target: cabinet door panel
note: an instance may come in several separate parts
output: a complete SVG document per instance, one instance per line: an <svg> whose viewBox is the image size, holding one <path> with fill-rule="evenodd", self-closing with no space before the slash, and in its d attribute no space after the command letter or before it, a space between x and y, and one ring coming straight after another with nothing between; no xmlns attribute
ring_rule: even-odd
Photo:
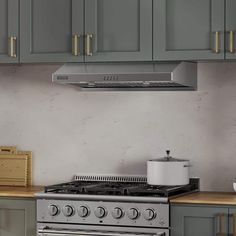
<svg viewBox="0 0 236 236"><path fill-rule="evenodd" d="M1 0L0 3L0 52L1 56L4 55L5 55L9 52L7 50L8 46L7 44L8 36L7 34L8 30L8 23L7 25L8 19L8 9L7 0Z"/></svg>
<svg viewBox="0 0 236 236"><path fill-rule="evenodd" d="M12 200L6 199L4 200L0 199L0 235L3 236L36 236L36 228L35 205L35 201L27 200Z"/></svg>
<svg viewBox="0 0 236 236"><path fill-rule="evenodd" d="M66 62L83 61L83 56L72 56L72 34L76 33L83 35L83 0L22 0L21 9L21 62ZM73 17L77 20L73 22ZM73 15L77 13L78 17Z"/></svg>
<svg viewBox="0 0 236 236"><path fill-rule="evenodd" d="M236 208L230 208L229 211L230 222L229 223L229 235L231 236L235 236L236 234Z"/></svg>
<svg viewBox="0 0 236 236"><path fill-rule="evenodd" d="M219 214L223 214L222 221L222 235L228 235L228 208L208 207L201 207L197 205L193 206L185 206L177 205L171 207L171 222L172 236L217 236L220 231L220 221Z"/></svg>
<svg viewBox="0 0 236 236"><path fill-rule="evenodd" d="M18 44L19 40L18 33L18 28L19 28L18 24L19 20L18 19L19 15L18 13L19 1L17 0L0 0L0 63L14 63L18 62L19 49ZM15 47L16 53L16 57L10 57L8 54L9 49L8 48L8 38L11 37L16 37L16 43Z"/></svg>
<svg viewBox="0 0 236 236"><path fill-rule="evenodd" d="M199 1L191 0L154 0L154 30L153 34L154 38L154 60L190 60L213 59L224 59L224 1L218 0L197 0ZM220 53L214 53L213 50L215 42L214 33L216 31L220 31L219 42Z"/></svg>
<svg viewBox="0 0 236 236"><path fill-rule="evenodd" d="M36 0L32 0L32 10L33 8L32 17L32 36L33 40L32 49L31 53L64 53L69 52L71 48L70 44L71 30L71 12L72 2L69 3L65 0L56 2L54 1L40 0L42 1Z"/></svg>
<svg viewBox="0 0 236 236"><path fill-rule="evenodd" d="M85 32L93 35L92 46L93 56L86 57L86 61L139 61L152 60L152 0L86 0L85 3L86 14L85 23Z"/></svg>
<svg viewBox="0 0 236 236"><path fill-rule="evenodd" d="M226 41L226 59L236 59L236 50L235 52L236 46L236 1L234 0L227 0L226 3L226 34L227 32ZM230 35L231 34L233 35Z"/></svg>

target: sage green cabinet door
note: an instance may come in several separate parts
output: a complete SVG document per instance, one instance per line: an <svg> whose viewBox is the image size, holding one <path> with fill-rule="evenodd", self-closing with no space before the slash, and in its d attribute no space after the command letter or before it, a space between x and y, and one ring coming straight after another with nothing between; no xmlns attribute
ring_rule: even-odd
<svg viewBox="0 0 236 236"><path fill-rule="evenodd" d="M230 208L229 211L229 235L231 236L235 236L236 234L236 208Z"/></svg>
<svg viewBox="0 0 236 236"><path fill-rule="evenodd" d="M72 52L72 42L73 34L83 35L84 29L84 0L21 0L21 4L20 8L21 18L20 26L21 38L20 46L21 50L20 62L74 62L83 61L83 55L74 56ZM80 37L80 46L78 41L78 49L82 49L82 40Z"/></svg>
<svg viewBox="0 0 236 236"><path fill-rule="evenodd" d="M86 55L85 57L85 61L92 62L119 61L152 61L152 0L85 0L85 43L86 41L85 50ZM90 33L92 37L87 37Z"/></svg>
<svg viewBox="0 0 236 236"><path fill-rule="evenodd" d="M192 206L176 205L172 205L171 208L171 228L172 232L171 236L219 236L217 235L228 236L228 208L213 207L197 206L199 205ZM221 218L219 217L221 213Z"/></svg>
<svg viewBox="0 0 236 236"><path fill-rule="evenodd" d="M227 0L226 3L226 35L227 33L226 40L226 59L236 59L236 49L235 51L236 43L236 1L234 0Z"/></svg>
<svg viewBox="0 0 236 236"><path fill-rule="evenodd" d="M36 205L34 200L20 200L4 199L0 199L0 235L3 236L36 236Z"/></svg>
<svg viewBox="0 0 236 236"><path fill-rule="evenodd" d="M19 16L18 12L19 6L19 1L17 0L0 0L0 63L14 63L18 62L19 57L19 36L18 32L19 26ZM12 38L11 42L8 38ZM12 53L10 54L11 49Z"/></svg>
<svg viewBox="0 0 236 236"><path fill-rule="evenodd" d="M193 60L216 59L224 59L224 1L222 0L154 0L154 18L153 22L154 26L153 28L154 46L154 60ZM216 53L215 51L217 44L220 51ZM217 42L217 37L216 32L219 32L218 38L218 44Z"/></svg>

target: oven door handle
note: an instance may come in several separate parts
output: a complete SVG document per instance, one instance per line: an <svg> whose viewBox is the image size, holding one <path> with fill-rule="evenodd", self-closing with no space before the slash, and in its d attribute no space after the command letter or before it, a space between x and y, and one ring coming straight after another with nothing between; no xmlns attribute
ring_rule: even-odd
<svg viewBox="0 0 236 236"><path fill-rule="evenodd" d="M64 236L68 235L85 236L164 236L167 234L163 233L149 234L143 233L145 234L139 233L127 233L123 232L119 233L115 232L108 232L90 231L80 231L74 230L76 231L62 229L64 230L57 229L53 229L43 228L44 229L40 229L39 228L38 233L43 235L41 236Z"/></svg>

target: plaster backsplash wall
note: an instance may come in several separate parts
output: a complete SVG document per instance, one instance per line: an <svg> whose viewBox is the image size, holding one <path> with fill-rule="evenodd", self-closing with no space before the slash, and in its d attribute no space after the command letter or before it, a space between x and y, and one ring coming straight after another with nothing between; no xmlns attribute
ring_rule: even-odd
<svg viewBox="0 0 236 236"><path fill-rule="evenodd" d="M232 190L232 179L236 177L236 63L200 63L198 68L198 82L199 90L195 92L78 92L75 88L51 83L51 74L60 66L51 65L0 66L0 145L17 145L20 149L32 150L34 154L33 170L34 176L34 185L45 185L70 180L75 173L120 174L146 174L146 160L164 155L165 149L171 149L174 157L190 159L193 165L191 169L191 175L201 177L201 190Z"/></svg>

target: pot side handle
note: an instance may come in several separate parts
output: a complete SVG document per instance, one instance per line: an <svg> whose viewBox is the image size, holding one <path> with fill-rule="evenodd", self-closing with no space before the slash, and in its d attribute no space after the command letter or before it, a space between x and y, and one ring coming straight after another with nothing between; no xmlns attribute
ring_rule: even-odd
<svg viewBox="0 0 236 236"><path fill-rule="evenodd" d="M182 167L192 167L192 165L185 165Z"/></svg>

